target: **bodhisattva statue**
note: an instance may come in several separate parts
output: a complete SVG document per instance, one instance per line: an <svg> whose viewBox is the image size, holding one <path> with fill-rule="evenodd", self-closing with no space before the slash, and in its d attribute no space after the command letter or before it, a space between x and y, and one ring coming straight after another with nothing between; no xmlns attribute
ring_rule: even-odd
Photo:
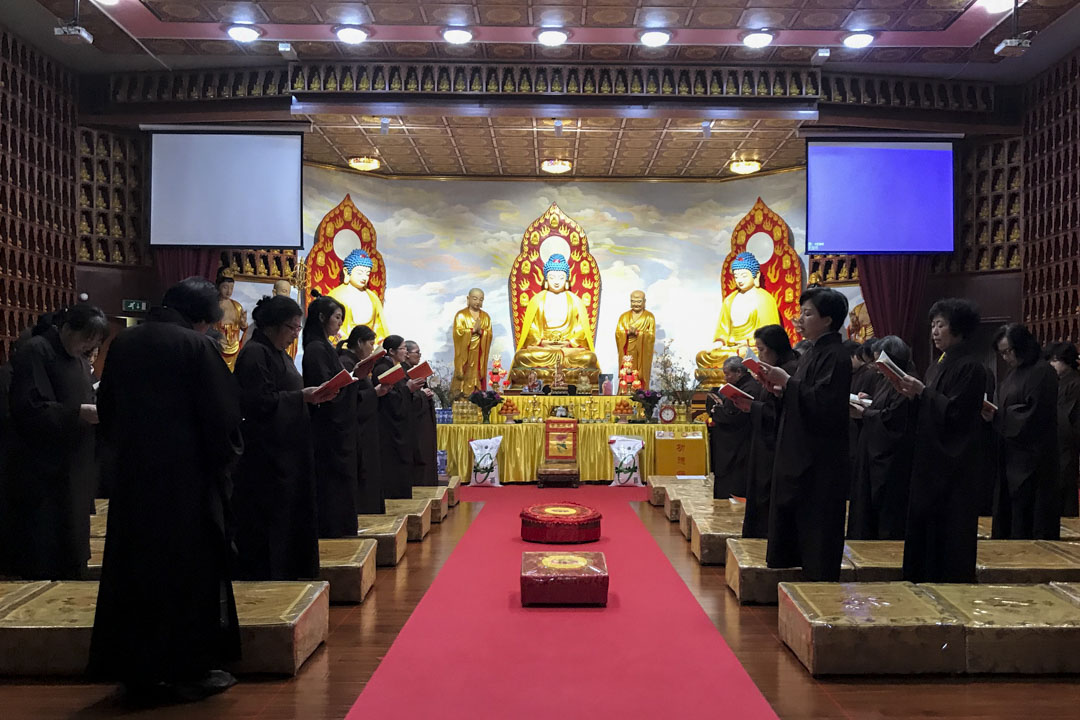
<svg viewBox="0 0 1080 720"><path fill-rule="evenodd" d="M451 385L451 396L456 397L463 394L468 397L472 392L486 389L486 373L492 337L492 329L490 315L483 310L484 292L478 288L472 288L467 295L467 307L457 312L454 318L452 330L454 350L454 373Z"/></svg>
<svg viewBox="0 0 1080 720"><path fill-rule="evenodd" d="M781 323L777 304L772 294L760 287L761 268L759 263L752 253L742 252L735 257L730 266L737 289L724 299L714 338L714 348L698 353L696 360L698 368L702 370L720 370L725 359L738 354L740 348L751 345L755 330L766 325Z"/></svg>
<svg viewBox="0 0 1080 720"><path fill-rule="evenodd" d="M387 335L383 317L383 306L377 294L367 287L373 265L371 257L362 249L354 249L343 261L343 283L329 291L328 295L342 304L345 308L345 317L339 332L340 337L347 337L356 325L366 325L376 333L375 342L378 346Z"/></svg>
<svg viewBox="0 0 1080 720"><path fill-rule="evenodd" d="M630 310L622 314L617 323L615 334L617 349L617 357L624 358L628 356L632 357L634 370L636 370L643 389L648 390L654 349L656 325L654 314L645 309L646 297L644 291L636 290L630 294Z"/></svg>
<svg viewBox="0 0 1080 720"><path fill-rule="evenodd" d="M231 271L225 267L217 273L216 284L219 295L219 303L223 313L222 319L214 326L223 336L220 344L222 355L231 372L234 368L237 356L242 346L245 333L249 329L245 311L238 301L232 300L232 295L235 288L235 281Z"/></svg>
<svg viewBox="0 0 1080 720"><path fill-rule="evenodd" d="M570 266L562 254L552 254L544 265L544 288L531 297L526 309L513 363L513 368L539 368L550 369L559 365L564 368L585 368L599 371L587 308L581 298L567 288Z"/></svg>

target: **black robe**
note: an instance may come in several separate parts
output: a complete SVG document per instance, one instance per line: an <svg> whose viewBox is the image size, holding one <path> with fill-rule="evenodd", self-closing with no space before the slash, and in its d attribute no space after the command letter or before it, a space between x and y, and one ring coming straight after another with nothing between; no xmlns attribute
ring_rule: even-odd
<svg viewBox="0 0 1080 720"><path fill-rule="evenodd" d="M901 394L888 381L878 385L873 396L873 403L863 414L859 436L860 443L854 472L853 492L848 523L848 538L860 540L903 540L907 516L912 456L915 438L916 404Z"/></svg>
<svg viewBox="0 0 1080 720"><path fill-rule="evenodd" d="M1057 444L1057 415L1058 379L1056 371L1045 361L1039 361L1013 369L998 388L996 403L999 409L994 418L994 428L1000 439L1001 459L997 475L992 536L996 539L1032 539L1059 540L1062 492L1060 485L1059 454Z"/></svg>
<svg viewBox="0 0 1080 720"><path fill-rule="evenodd" d="M90 655L90 672L94 677L132 682L196 679L240 656L240 636L231 582L233 564L230 470L242 450L239 404L235 382L211 339L191 329L175 311L154 308L147 323L125 331L113 340L98 396L102 436L111 448L107 470L113 480L105 550Z"/></svg>
<svg viewBox="0 0 1080 720"><path fill-rule="evenodd" d="M357 389L355 383L342 389L334 399L310 407L311 433L315 462L317 510L319 536L325 538L349 537L357 535L357 470ZM305 344L302 362L304 385L318 386L340 373L342 368L338 352L327 340L321 339Z"/></svg>
<svg viewBox="0 0 1080 720"><path fill-rule="evenodd" d="M872 398L877 388L877 378L881 377L874 365L864 363L852 371L850 393L856 395L863 393ZM849 433L849 467L851 471L851 480L852 484L848 492L849 499L853 499L855 494L855 484L858 478L855 470L857 466L861 428L861 422L849 417L848 423Z"/></svg>
<svg viewBox="0 0 1080 720"><path fill-rule="evenodd" d="M917 418L903 563L903 579L912 582L974 583L978 518L978 498L976 491L981 470L979 460L984 448L981 441L985 424L980 416L986 382L986 370L976 357L970 343L962 342L950 348L939 362L933 363L927 372L924 391L917 399Z"/></svg>
<svg viewBox="0 0 1080 720"><path fill-rule="evenodd" d="M1059 465L1061 473L1062 501L1062 515L1072 517L1080 516L1080 506L1078 506L1078 475L1080 475L1080 371L1070 368L1059 377L1058 404L1058 431Z"/></svg>
<svg viewBox="0 0 1080 720"><path fill-rule="evenodd" d="M769 510L771 502L772 476L781 400L759 384L749 413L751 426L750 450L747 465L747 480L746 501L742 537L763 539L768 537ZM798 359L794 359L780 366L791 376L798 368Z"/></svg>
<svg viewBox="0 0 1080 720"><path fill-rule="evenodd" d="M238 578L248 580L293 580L318 578L319 563L314 469L309 414L303 398L303 381L292 360L285 352L274 347L264 333L257 329L238 355L234 375L239 385L245 449L236 472L234 503L237 520Z"/></svg>
<svg viewBox="0 0 1080 720"><path fill-rule="evenodd" d="M717 499L727 499L732 496L745 497L747 492L747 477L752 427L750 415L739 410L730 399L721 396L722 402L713 404L710 410L710 417L713 424L709 431L712 456L712 467L714 478L713 497ZM756 397L762 387L747 371L734 384L736 388Z"/></svg>
<svg viewBox="0 0 1080 720"><path fill-rule="evenodd" d="M378 399L379 427L379 439L381 447L381 462L385 498L408 499L412 497L412 486L418 484L419 474L418 446L416 440L416 404L414 395L407 387L407 379L403 379L394 385L390 392ZM373 374L376 378L391 368L395 363L385 356L376 363Z"/></svg>
<svg viewBox="0 0 1080 720"><path fill-rule="evenodd" d="M89 556L89 513L96 484L95 443L94 427L80 418L80 405L94 403L91 375L84 357L71 357L63 347L58 329L50 328L26 342L13 357L10 408L14 431L8 475L5 480L11 538L19 543L19 550L11 558L11 571L22 578L40 580L69 580L83 578Z"/></svg>
<svg viewBox="0 0 1080 720"><path fill-rule="evenodd" d="M416 431L418 474L416 484L423 486L438 486L437 439L434 400L423 394L422 389L414 392L414 426Z"/></svg>
<svg viewBox="0 0 1080 720"><path fill-rule="evenodd" d="M978 457L979 467L975 490L979 517L992 515L995 501L996 483L1002 449L992 423L983 421L980 423L979 438L979 444L982 449ZM996 394L996 380L993 372L987 371L986 376L985 397L994 398Z"/></svg>
<svg viewBox="0 0 1080 720"><path fill-rule="evenodd" d="M384 491L382 485L381 455L379 431L378 397L370 376L358 380L355 386L357 390L357 410L356 419L358 428L357 439L358 478L357 512L361 514L385 514ZM359 360L349 350L341 350L340 355L343 367L351 371Z"/></svg>
<svg viewBox="0 0 1080 720"><path fill-rule="evenodd" d="M12 516L11 501L7 495L11 490L13 471L8 467L13 445L14 427L11 417L9 397L11 388L12 368L10 361L0 366L0 575L15 575L12 564L14 556L13 548L20 544L20 540L14 536L15 522Z"/></svg>
<svg viewBox="0 0 1080 720"><path fill-rule="evenodd" d="M844 544L845 497L849 486L848 451L848 431L851 361L838 332L829 332L816 340L811 348L800 359L798 368L783 392L774 466L766 563L772 568L801 567L808 581L838 581Z"/></svg>

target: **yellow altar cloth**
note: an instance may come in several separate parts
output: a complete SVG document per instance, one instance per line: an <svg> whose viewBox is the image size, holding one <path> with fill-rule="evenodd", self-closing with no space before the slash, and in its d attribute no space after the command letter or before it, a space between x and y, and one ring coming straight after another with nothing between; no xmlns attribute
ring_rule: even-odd
<svg viewBox="0 0 1080 720"><path fill-rule="evenodd" d="M447 451L447 475L460 475L464 486L471 474L472 460L469 440L503 437L497 458L502 483L534 482L543 456L544 423L524 423L518 424L496 423L494 412L491 424L441 424L437 426L437 448ZM579 454L578 459L581 482L610 481L614 478L614 464L608 441L612 435L636 436L644 438L644 445L639 461L642 481L655 472L656 442L655 435L658 430L704 433L704 424L644 424L580 423L579 428Z"/></svg>
<svg viewBox="0 0 1080 720"><path fill-rule="evenodd" d="M505 395L512 400L519 409L518 419L523 419L531 414L534 403L540 416L546 419L553 407L565 406L570 409L574 417L580 420L591 419L606 419L614 410L616 403L621 399L627 400L636 412L641 406L632 402L628 396L585 395L577 396L523 395ZM501 421L506 418L498 413L502 407L501 405L492 410L491 421L496 423L496 417Z"/></svg>

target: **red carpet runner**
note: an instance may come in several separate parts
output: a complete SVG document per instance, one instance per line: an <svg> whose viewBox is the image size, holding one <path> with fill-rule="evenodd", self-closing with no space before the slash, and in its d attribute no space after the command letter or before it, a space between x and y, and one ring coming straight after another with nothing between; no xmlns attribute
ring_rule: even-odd
<svg viewBox="0 0 1080 720"><path fill-rule="evenodd" d="M465 489L462 499L486 503L397 638L346 718L356 720L434 717L440 720L593 720L716 716L744 720L777 718L629 504L647 497L641 488L586 487L576 490L540 490L532 486ZM610 575L608 608L521 608L519 578L522 552L560 547L521 542L519 510L531 502L564 500L590 505L603 513L603 536L599 542L569 547L605 553Z"/></svg>

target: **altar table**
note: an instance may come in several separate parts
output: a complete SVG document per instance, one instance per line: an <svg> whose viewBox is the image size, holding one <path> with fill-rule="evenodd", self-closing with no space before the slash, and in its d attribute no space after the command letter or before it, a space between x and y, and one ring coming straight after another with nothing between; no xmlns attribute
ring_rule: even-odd
<svg viewBox="0 0 1080 720"><path fill-rule="evenodd" d="M438 449L447 451L447 475L460 475L464 485L471 476L472 458L469 440L491 438L501 435L503 439L497 456L501 483L535 482L543 454L544 423L507 424L493 422L497 416L492 412L492 424L441 424L437 426ZM608 440L613 435L636 436L644 439L644 447L639 457L642 482L655 471L656 431L700 432L703 438L697 441L707 448L704 424L653 424L581 423L579 428L579 467L581 482L610 481L614 478L614 463Z"/></svg>

